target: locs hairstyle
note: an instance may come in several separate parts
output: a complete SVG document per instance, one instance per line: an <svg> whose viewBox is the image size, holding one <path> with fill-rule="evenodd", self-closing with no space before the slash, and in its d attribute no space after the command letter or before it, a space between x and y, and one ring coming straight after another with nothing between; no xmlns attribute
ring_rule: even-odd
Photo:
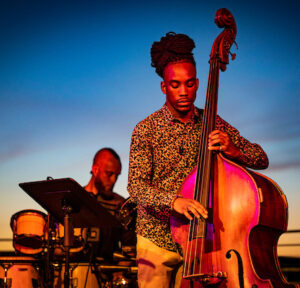
<svg viewBox="0 0 300 288"><path fill-rule="evenodd" d="M163 78L163 72L168 63L172 62L176 62L187 61L193 63L195 66L195 62L192 51L195 46L194 41L188 36L184 34L177 34L174 32L168 32L165 36L161 38L159 42L154 42L151 48L151 66L156 68L156 72L159 76Z"/></svg>

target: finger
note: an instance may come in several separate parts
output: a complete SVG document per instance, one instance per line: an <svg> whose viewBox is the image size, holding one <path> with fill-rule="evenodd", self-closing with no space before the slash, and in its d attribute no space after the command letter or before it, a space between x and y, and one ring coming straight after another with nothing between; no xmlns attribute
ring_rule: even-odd
<svg viewBox="0 0 300 288"><path fill-rule="evenodd" d="M202 217L207 218L208 216L208 211L198 202L196 201L192 204L194 205L189 207L194 207L192 208L196 209L197 213L201 215Z"/></svg>
<svg viewBox="0 0 300 288"><path fill-rule="evenodd" d="M194 220L193 219L192 217L189 213L187 208L184 212L185 217L190 220Z"/></svg>
<svg viewBox="0 0 300 288"><path fill-rule="evenodd" d="M203 210L199 211L199 212L202 218L203 217L205 219L209 218L208 217L208 214L206 210Z"/></svg>
<svg viewBox="0 0 300 288"><path fill-rule="evenodd" d="M216 140L216 139L220 139L221 137L222 136L218 133L211 135L210 133L209 140L209 141Z"/></svg>
<svg viewBox="0 0 300 288"><path fill-rule="evenodd" d="M224 141L222 142L228 141L229 136L228 138L227 134L216 134L212 136L211 137L210 136L208 140L209 142L218 141Z"/></svg>
<svg viewBox="0 0 300 288"><path fill-rule="evenodd" d="M221 133L221 131L216 129L217 130L213 130L209 135L209 137L212 137Z"/></svg>
<svg viewBox="0 0 300 288"><path fill-rule="evenodd" d="M209 140L219 139L224 140L228 139L229 137L227 133L219 130L214 130L214 131L210 133L209 138Z"/></svg>
<svg viewBox="0 0 300 288"><path fill-rule="evenodd" d="M190 212L194 215L195 215L197 219L200 219L201 215L197 210L198 209L196 209L192 206L188 206L187 208L188 212Z"/></svg>
<svg viewBox="0 0 300 288"><path fill-rule="evenodd" d="M222 139L220 138L216 138L214 139L210 139L208 142L208 144L212 146L220 143Z"/></svg>
<svg viewBox="0 0 300 288"><path fill-rule="evenodd" d="M216 145L214 146L219 145L224 145L228 146L229 142L229 139L226 137L221 137L214 139L210 139L208 142L209 145Z"/></svg>
<svg viewBox="0 0 300 288"><path fill-rule="evenodd" d="M209 145L208 148L210 150L217 151L221 151L222 149L220 145Z"/></svg>
<svg viewBox="0 0 300 288"><path fill-rule="evenodd" d="M221 140L210 142L209 141L208 149L211 150L218 151L222 151L227 150L228 146L228 142L227 144L226 141L224 141L220 139Z"/></svg>

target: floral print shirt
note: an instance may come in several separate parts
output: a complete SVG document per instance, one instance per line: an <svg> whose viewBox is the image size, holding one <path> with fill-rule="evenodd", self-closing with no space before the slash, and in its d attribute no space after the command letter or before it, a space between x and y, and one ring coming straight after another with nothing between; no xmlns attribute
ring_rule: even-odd
<svg viewBox="0 0 300 288"><path fill-rule="evenodd" d="M171 204L176 195L177 195L183 181L196 165L202 126L202 110L195 107L193 115L189 121L184 123L175 118L165 104L161 109L155 112L136 125L133 132L131 141L128 184L128 191L130 195L137 204L137 226L136 230L137 234L147 238L159 247L172 251L176 251L178 247L172 239L170 227L170 218ZM238 131L217 115L215 128L224 131L228 134L233 142L243 153L243 157L239 159L239 164L258 169L262 169L268 167L268 159L265 153L259 145L251 143L240 135Z"/></svg>

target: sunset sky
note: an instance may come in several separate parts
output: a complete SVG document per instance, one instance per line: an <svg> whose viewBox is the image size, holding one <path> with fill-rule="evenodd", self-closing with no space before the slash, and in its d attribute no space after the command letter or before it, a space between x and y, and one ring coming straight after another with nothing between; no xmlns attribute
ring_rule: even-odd
<svg viewBox="0 0 300 288"><path fill-rule="evenodd" d="M0 1L0 124L0 193L1 197L0 222L1 227L0 238L8 238L12 236L9 224L11 215L21 210L30 209L44 210L17 185L22 182L45 180L47 176L58 178L71 177L84 186L89 181L92 158L97 150L106 146L112 147L119 153L122 160L123 169L114 190L127 198L128 194L126 190L130 139L133 128L140 121L163 105L165 98L160 89L160 79L150 64L150 46L169 31L188 34L197 43L194 51L200 84L196 106L203 107L209 67L208 60L213 41L221 31L214 23L215 11L226 6L233 14L237 24L237 48L231 50L238 55L220 76L218 114L241 132L244 137L261 145L268 155L270 163L269 169L261 172L276 181L286 195L289 205L289 229L300 229L300 152L299 37L300 33L298 15L300 7L300 1L189 1L43 1ZM279 244L300 243L300 233L284 235ZM279 248L279 255L300 255L300 247ZM7 243L0 242L0 249L7 249Z"/></svg>

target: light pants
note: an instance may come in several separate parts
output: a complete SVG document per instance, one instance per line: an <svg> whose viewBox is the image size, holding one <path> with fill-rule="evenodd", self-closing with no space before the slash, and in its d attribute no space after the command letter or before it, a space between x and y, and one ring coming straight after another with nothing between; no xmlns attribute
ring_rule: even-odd
<svg viewBox="0 0 300 288"><path fill-rule="evenodd" d="M146 238L139 235L137 235L137 252L138 274L138 284L139 288L179 288L181 283L182 275L182 266L183 260L179 253L169 251L159 247L152 242Z"/></svg>

